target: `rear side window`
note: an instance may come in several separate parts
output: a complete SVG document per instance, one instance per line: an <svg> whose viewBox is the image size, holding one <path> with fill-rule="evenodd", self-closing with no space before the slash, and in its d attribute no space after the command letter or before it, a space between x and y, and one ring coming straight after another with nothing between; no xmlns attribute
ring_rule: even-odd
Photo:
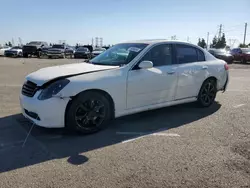
<svg viewBox="0 0 250 188"><path fill-rule="evenodd" d="M186 45L182 45L178 44L176 46L176 51L177 63L179 64L190 63L194 62L205 61L205 57L203 52L197 48L190 46Z"/></svg>
<svg viewBox="0 0 250 188"><path fill-rule="evenodd" d="M198 58L197 53L195 48L185 45L181 45L177 44L176 47L176 51L177 63L180 64L195 62L197 62Z"/></svg>
<svg viewBox="0 0 250 188"><path fill-rule="evenodd" d="M198 57L198 61L205 61L205 57L203 52L201 50L197 49L196 49Z"/></svg>

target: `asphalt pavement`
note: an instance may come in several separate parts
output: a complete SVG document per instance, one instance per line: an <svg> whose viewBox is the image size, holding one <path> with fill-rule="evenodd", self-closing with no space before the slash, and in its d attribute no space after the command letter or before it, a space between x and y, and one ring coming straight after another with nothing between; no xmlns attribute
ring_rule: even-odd
<svg viewBox="0 0 250 188"><path fill-rule="evenodd" d="M176 106L145 112L120 118L112 122L108 129L95 134L85 136L68 132L63 129L47 129L34 126L28 138L25 143L26 137L33 125L21 116L18 96L26 74L43 67L68 63L81 63L81 60L48 60L32 58L26 59L0 58L0 187L40 187L99 187L115 188L122 187L220 187L250 187L250 80L250 65L230 64L230 81L226 93L219 92L216 98L216 102L209 108L200 108L194 103Z"/></svg>

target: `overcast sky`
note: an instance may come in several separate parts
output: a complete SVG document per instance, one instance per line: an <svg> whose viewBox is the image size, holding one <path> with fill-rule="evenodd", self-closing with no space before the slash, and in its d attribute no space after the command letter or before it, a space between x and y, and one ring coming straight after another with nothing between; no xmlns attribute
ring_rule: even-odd
<svg viewBox="0 0 250 188"><path fill-rule="evenodd" d="M171 38L171 36L176 35L177 39L186 41L189 37L190 42L197 43L198 38L207 37L207 32L210 32L210 41L218 32L219 24L223 24L223 29L227 39L236 39L236 43L243 42L244 25L246 21L250 25L250 0L240 0L236 1L230 0L95 0L93 1L85 0L0 0L0 7L1 11L0 22L0 43L4 43L13 39L17 45L19 36L24 43L34 40L39 40L56 43L60 40L66 40L66 42L73 45L78 42L83 43L91 43L92 37L103 37L104 44L113 44L124 41L138 39ZM248 31L247 42L250 43L250 26L248 26Z"/></svg>

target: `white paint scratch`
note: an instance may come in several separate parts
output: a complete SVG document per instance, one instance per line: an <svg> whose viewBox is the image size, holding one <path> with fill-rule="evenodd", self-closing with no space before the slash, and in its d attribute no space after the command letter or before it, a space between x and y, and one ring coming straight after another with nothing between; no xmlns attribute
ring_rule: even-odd
<svg viewBox="0 0 250 188"><path fill-rule="evenodd" d="M126 143L140 139L144 137L153 136L158 136L173 137L180 137L180 135L175 133L154 133L150 134L139 132L138 131L137 135L139 135L143 134L143 136L141 136L134 138L123 141L122 143ZM116 132L122 134L126 135L124 134L131 135L136 135L136 133L137 132Z"/></svg>
<svg viewBox="0 0 250 188"><path fill-rule="evenodd" d="M244 106L246 104L240 104L232 107L237 108Z"/></svg>

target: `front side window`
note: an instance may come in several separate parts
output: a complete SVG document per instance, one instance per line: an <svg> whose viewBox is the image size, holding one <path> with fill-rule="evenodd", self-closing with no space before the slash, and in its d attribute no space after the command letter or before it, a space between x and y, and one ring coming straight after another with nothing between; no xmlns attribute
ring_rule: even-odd
<svg viewBox="0 0 250 188"><path fill-rule="evenodd" d="M160 66L171 65L172 63L172 49L170 44L162 44L152 48L142 59L141 61L152 61L154 67Z"/></svg>
<svg viewBox="0 0 250 188"><path fill-rule="evenodd" d="M197 55L196 48L186 45L181 45L177 44L176 47L176 51L177 63L180 64L196 62L198 61L198 57Z"/></svg>
<svg viewBox="0 0 250 188"><path fill-rule="evenodd" d="M121 43L123 44L118 44L110 48L94 58L90 60L90 63L100 65L120 66L123 65L127 64L133 60L148 44L140 43Z"/></svg>

